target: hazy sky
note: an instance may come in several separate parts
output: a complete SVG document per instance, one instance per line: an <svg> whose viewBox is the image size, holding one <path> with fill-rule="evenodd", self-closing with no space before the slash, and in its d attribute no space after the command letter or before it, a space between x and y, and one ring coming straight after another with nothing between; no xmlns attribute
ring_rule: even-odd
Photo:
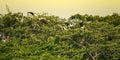
<svg viewBox="0 0 120 60"><path fill-rule="evenodd" d="M79 13L82 14L89 14L96 15L100 15L104 16L105 15L112 14L113 12L120 13L120 0L0 0L0 13L6 13L6 10L5 5L7 4L9 7L11 11L16 12L21 12L25 13L29 11L38 12L48 12L49 14L56 15L61 17L65 17L66 18L72 15L73 14Z"/></svg>

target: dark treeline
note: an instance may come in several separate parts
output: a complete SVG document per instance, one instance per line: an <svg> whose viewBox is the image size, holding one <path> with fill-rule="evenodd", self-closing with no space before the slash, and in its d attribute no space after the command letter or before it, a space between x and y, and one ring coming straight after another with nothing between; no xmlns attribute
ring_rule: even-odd
<svg viewBox="0 0 120 60"><path fill-rule="evenodd" d="M14 13L10 12L6 14L0 14L0 60L120 60L120 15L116 13L104 17L100 16L95 16L86 14L84 15L77 14L73 15L68 19L63 19L53 15L51 16L48 15L43 13L44 14L36 14L32 12L28 12L26 17L25 15L24 17L23 13L17 12L19 13Z"/></svg>

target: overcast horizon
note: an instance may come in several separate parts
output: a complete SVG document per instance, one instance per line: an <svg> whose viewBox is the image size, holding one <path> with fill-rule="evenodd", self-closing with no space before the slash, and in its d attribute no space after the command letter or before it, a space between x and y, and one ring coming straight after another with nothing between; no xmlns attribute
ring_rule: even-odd
<svg viewBox="0 0 120 60"><path fill-rule="evenodd" d="M38 13L46 12L51 15L55 15L63 18L67 18L74 14L78 13L84 15L84 14L93 15L101 15L99 16L111 15L113 13L120 13L120 1L118 0L0 0L0 14L2 14L6 13L6 4L7 4L12 12L20 12L25 13L30 11Z"/></svg>

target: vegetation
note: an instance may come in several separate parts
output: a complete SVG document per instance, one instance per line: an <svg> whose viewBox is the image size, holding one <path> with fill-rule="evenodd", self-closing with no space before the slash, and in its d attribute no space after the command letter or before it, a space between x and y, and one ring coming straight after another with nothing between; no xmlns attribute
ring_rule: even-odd
<svg viewBox="0 0 120 60"><path fill-rule="evenodd" d="M30 13L29 12L27 16L22 15L24 14L19 12L17 13L13 13L8 10L9 12L6 14L0 14L0 60L120 60L120 15L116 13L103 17L102 16L84 15L77 14L73 15L68 19L64 19L60 18L57 16L50 16L46 14L36 14L34 15Z"/></svg>

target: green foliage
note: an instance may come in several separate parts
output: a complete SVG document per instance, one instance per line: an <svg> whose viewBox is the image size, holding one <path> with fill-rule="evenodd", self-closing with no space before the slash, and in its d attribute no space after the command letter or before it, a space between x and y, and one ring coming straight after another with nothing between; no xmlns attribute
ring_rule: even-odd
<svg viewBox="0 0 120 60"><path fill-rule="evenodd" d="M104 17L88 15L87 14L85 15L76 14L71 16L68 20L66 19L59 18L58 16L50 16L46 14L37 14L34 16L23 16L23 13L17 12L19 13L14 13L10 12L8 8L8 14L2 15L1 13L0 18L0 60L88 60L119 60L120 58L120 24L119 19L120 21L120 15L116 13L112 14L114 15L109 15ZM80 26L81 21L83 23L83 27Z"/></svg>

